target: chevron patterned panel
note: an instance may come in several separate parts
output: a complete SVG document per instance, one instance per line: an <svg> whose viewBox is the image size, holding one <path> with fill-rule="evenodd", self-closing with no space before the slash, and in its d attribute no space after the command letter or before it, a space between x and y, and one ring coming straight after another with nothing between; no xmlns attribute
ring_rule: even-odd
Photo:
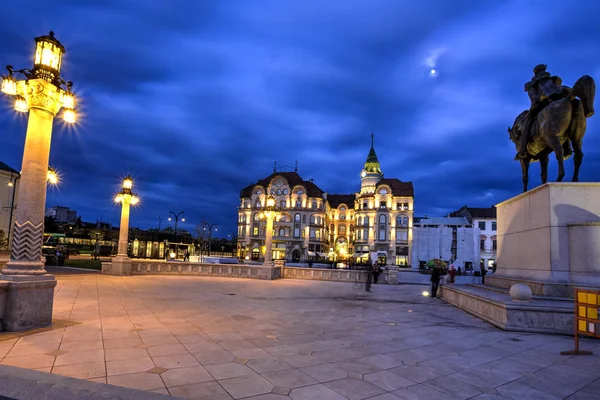
<svg viewBox="0 0 600 400"><path fill-rule="evenodd" d="M11 260L18 261L30 261L39 262L41 258L43 241L43 234L44 226L42 222L35 226L31 221L28 220L23 223L15 220L14 235L11 254Z"/></svg>

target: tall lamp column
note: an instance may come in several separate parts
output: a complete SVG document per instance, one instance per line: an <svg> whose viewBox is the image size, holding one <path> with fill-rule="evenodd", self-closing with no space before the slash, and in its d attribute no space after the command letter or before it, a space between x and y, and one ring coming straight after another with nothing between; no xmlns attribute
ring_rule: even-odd
<svg viewBox="0 0 600 400"><path fill-rule="evenodd" d="M120 203L122 206L120 224L119 238L117 254L117 258L123 259L127 259L129 225L130 209L131 205L136 205L139 201L139 197L132 192L133 180L129 175L123 181L122 190L116 195L115 200L116 203Z"/></svg>
<svg viewBox="0 0 600 400"><path fill-rule="evenodd" d="M272 256L272 247L273 233L274 219L277 213L276 203L274 198L271 196L269 196L266 201L266 205L263 213L261 213L261 217L266 220L265 245L264 266L273 266L274 264Z"/></svg>
<svg viewBox="0 0 600 400"><path fill-rule="evenodd" d="M2 271L2 275L45 275L46 271L42 258L42 251L47 179L53 120L61 108L65 108L64 117L66 122L74 123L76 118L74 110L75 99L71 91L72 83L64 81L60 76L60 68L65 48L55 37L52 31L48 36L35 37L36 45L33 69L14 70L12 66L7 66L8 75L2 77L1 91L15 98L15 111L29 113L18 196L20 205L16 210L13 236L10 260ZM22 74L25 79L16 81L15 74Z"/></svg>

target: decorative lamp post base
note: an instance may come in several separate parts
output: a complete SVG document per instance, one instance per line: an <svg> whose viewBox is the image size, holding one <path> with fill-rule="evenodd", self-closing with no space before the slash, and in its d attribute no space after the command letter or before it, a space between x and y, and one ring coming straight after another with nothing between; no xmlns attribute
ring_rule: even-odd
<svg viewBox="0 0 600 400"><path fill-rule="evenodd" d="M15 276L19 275L34 276L42 276L47 274L47 271L45 269L45 265L43 262L21 261L17 261L9 260L1 271L1 275L6 275ZM5 278L0 276L0 279L7 279Z"/></svg>
<svg viewBox="0 0 600 400"><path fill-rule="evenodd" d="M118 255L112 259L111 262L102 263L102 274L121 276L126 276L131 275L131 259L125 256Z"/></svg>
<svg viewBox="0 0 600 400"><path fill-rule="evenodd" d="M46 327L52 325L52 317L54 293L54 289L57 283L54 275L6 275L2 274L0 277L0 291L2 291L2 284L5 283L4 296L0 296L0 307L5 307L0 312L4 312L4 318L0 326L0 330L11 331L21 331L31 329ZM5 301L3 302L1 297L4 297Z"/></svg>

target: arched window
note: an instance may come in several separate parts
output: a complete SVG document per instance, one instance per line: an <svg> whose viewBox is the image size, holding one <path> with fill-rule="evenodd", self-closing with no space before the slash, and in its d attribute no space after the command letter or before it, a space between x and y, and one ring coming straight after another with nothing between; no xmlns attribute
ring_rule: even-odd
<svg viewBox="0 0 600 400"><path fill-rule="evenodd" d="M369 217L365 217L363 221L363 233L364 231L363 237L364 239L368 239L369 237Z"/></svg>
<svg viewBox="0 0 600 400"><path fill-rule="evenodd" d="M310 218L310 224L315 224L315 217L313 214Z"/></svg>
<svg viewBox="0 0 600 400"><path fill-rule="evenodd" d="M397 216L396 221L396 241L404 242L408 241L408 216L402 214Z"/></svg>
<svg viewBox="0 0 600 400"><path fill-rule="evenodd" d="M346 226L344 225L340 225L339 228L339 235L345 235L346 233Z"/></svg>
<svg viewBox="0 0 600 400"><path fill-rule="evenodd" d="M378 239L378 240L383 241L387 240L386 239L387 223L387 219L385 215L381 214L379 217Z"/></svg>
<svg viewBox="0 0 600 400"><path fill-rule="evenodd" d="M259 221L259 217L258 213L255 213L253 217L254 222L255 221Z"/></svg>
<svg viewBox="0 0 600 400"><path fill-rule="evenodd" d="M256 208L260 208L261 206L261 204L260 199L257 199L255 205Z"/></svg>
<svg viewBox="0 0 600 400"><path fill-rule="evenodd" d="M362 224L362 217L359 217L357 223L358 226L361 226Z"/></svg>
<svg viewBox="0 0 600 400"><path fill-rule="evenodd" d="M284 228L280 228L278 234L278 236L285 236L285 230Z"/></svg>
<svg viewBox="0 0 600 400"><path fill-rule="evenodd" d="M300 218L300 214L296 213L294 219L295 217L295 222L300 222L301 216Z"/></svg>
<svg viewBox="0 0 600 400"><path fill-rule="evenodd" d="M369 218L368 216L364 218L364 226L368 227L369 225Z"/></svg>

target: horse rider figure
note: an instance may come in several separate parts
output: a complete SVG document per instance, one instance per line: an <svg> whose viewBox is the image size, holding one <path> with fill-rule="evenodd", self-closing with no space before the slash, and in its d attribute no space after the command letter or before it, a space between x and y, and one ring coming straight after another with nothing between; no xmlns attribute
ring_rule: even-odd
<svg viewBox="0 0 600 400"><path fill-rule="evenodd" d="M533 69L534 75L532 79L524 85L524 89L527 93L531 102L530 110L525 118L521 132L521 140L519 146L519 150L515 158L515 160L528 158L527 147L528 142L531 137L531 130L538 114L548 105L552 102L567 97L570 91L568 87L562 85L562 79L547 72L545 64L539 64ZM569 142L565 146L565 156L572 154Z"/></svg>

